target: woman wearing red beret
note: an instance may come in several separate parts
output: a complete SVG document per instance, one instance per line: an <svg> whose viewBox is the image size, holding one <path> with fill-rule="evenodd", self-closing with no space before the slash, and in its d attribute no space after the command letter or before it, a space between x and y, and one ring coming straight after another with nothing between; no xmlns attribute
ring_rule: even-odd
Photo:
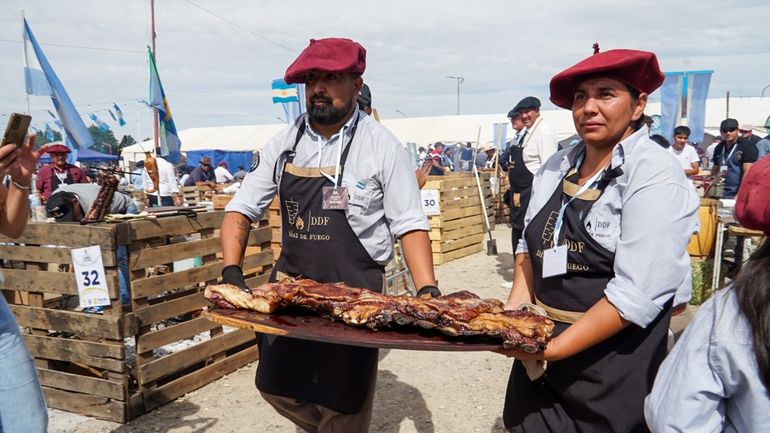
<svg viewBox="0 0 770 433"><path fill-rule="evenodd" d="M742 433L770 431L770 326L767 319L770 308L770 242L765 241L742 268L732 286L718 292L699 308L698 312L660 368L651 395L646 399L645 414L651 430L655 432L733 432ZM766 236L770 234L770 159L766 158L753 165L743 181L736 200L735 216L743 227L764 231Z"/></svg>
<svg viewBox="0 0 770 433"><path fill-rule="evenodd" d="M644 397L651 391L653 377L666 353L667 333L673 305L686 302L690 292L676 290L689 285L690 265L686 247L697 226L698 199L674 158L650 139L642 120L649 93L659 87L664 78L653 53L631 50L612 50L589 57L555 76L550 83L552 103L572 111L574 124L582 142L553 155L535 176L531 201L526 214L524 236L516 251L513 287L505 308L515 309L531 302L541 306L556 323L554 336L543 353L504 352L515 359L509 380L503 415L505 425L513 432L647 432L643 413Z"/></svg>

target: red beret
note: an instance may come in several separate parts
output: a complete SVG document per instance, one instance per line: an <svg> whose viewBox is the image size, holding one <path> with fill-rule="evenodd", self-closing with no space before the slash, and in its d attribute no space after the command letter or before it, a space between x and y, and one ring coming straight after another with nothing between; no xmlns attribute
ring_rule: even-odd
<svg viewBox="0 0 770 433"><path fill-rule="evenodd" d="M641 92L650 94L664 82L664 75L660 69L655 53L635 50L617 49L595 54L554 76L550 83L550 99L556 106L571 110L574 92L580 83L590 78L605 77L616 79Z"/></svg>
<svg viewBox="0 0 770 433"><path fill-rule="evenodd" d="M770 157L766 157L753 164L741 183L736 200L735 214L736 218L742 226L751 229L764 231L766 233L770 234Z"/></svg>
<svg viewBox="0 0 770 433"><path fill-rule="evenodd" d="M353 40L342 38L327 38L325 39L311 39L309 45L286 70L284 80L287 84L298 83L304 83L307 73L314 70L339 73L348 72L359 74L363 74L366 66L366 50L359 44Z"/></svg>
<svg viewBox="0 0 770 433"><path fill-rule="evenodd" d="M52 153L70 153L71 151L68 147L62 144L58 143L56 144L49 145L44 147L45 152Z"/></svg>

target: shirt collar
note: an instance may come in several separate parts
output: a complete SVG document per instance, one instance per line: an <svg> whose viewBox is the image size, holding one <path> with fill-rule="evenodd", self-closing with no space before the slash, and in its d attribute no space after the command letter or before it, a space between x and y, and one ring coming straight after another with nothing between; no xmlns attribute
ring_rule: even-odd
<svg viewBox="0 0 770 433"><path fill-rule="evenodd" d="M334 141L339 137L340 133L339 131L330 137L327 141L325 137L324 137L312 129L308 114L305 114L304 121L306 125L306 133L314 140L322 139L326 144L330 143ZM352 132L352 128L358 120L360 115L360 110L355 109L353 114L352 114L341 128L341 131L345 131L346 136L350 136Z"/></svg>
<svg viewBox="0 0 770 433"><path fill-rule="evenodd" d="M646 128L641 128L631 135L614 146L612 153L612 157L610 169L614 169L623 165L625 161L625 154L632 152L638 145L644 145L645 138L648 138ZM565 173L576 164L578 156L585 150L585 143L581 140L578 144L574 145L562 158L560 165L560 172Z"/></svg>

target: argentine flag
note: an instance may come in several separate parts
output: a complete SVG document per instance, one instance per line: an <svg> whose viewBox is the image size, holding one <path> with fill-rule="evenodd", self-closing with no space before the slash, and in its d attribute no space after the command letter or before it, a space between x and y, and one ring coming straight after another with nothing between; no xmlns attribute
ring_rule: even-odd
<svg viewBox="0 0 770 433"><path fill-rule="evenodd" d="M274 104L283 103L299 102L297 84L286 84L283 79L277 79L272 81L272 100Z"/></svg>

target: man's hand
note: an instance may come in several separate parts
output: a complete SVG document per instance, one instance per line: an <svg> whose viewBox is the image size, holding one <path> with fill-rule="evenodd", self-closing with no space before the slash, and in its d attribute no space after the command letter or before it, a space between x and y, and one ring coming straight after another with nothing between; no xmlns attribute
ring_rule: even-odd
<svg viewBox="0 0 770 433"><path fill-rule="evenodd" d="M418 290L415 296L418 297L425 297L432 298L437 297L442 295L438 287L432 285L428 285L423 287Z"/></svg>
<svg viewBox="0 0 770 433"><path fill-rule="evenodd" d="M222 284L230 284L236 286L240 288L247 293L251 293L251 291L246 284L245 281L242 269L236 265L229 265L224 268L222 272Z"/></svg>

